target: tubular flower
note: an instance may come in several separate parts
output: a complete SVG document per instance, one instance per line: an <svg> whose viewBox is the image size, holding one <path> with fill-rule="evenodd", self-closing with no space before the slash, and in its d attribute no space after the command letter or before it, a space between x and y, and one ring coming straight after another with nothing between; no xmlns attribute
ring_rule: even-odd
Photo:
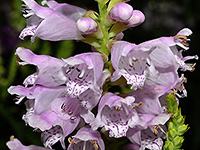
<svg viewBox="0 0 200 150"><path fill-rule="evenodd" d="M16 94L18 98L17 103L20 103L25 97L29 99L26 103L27 109L27 113L23 117L24 121L33 128L38 129L45 133L43 142L46 147L50 147L59 140L61 141L63 147L65 147L64 142L64 138L74 130L80 121L82 117L87 124L93 121L94 117L93 113L91 111L97 104L101 96L101 88L106 79L110 76L110 72L107 70L103 70L103 62L100 54L96 53L90 53L78 55L72 57L65 60L55 59L55 58L43 55L37 55L26 49L20 47L16 53L22 61L18 63L22 65L28 64L32 64L38 66L38 71L24 80L25 86L12 86L7 90L11 95ZM48 135L49 131L56 126L60 127L58 133L54 132ZM31 87L27 85L34 85Z"/></svg>
<svg viewBox="0 0 200 150"><path fill-rule="evenodd" d="M63 60L44 55L36 55L31 51L27 49L23 48L18 48L16 51L16 55L18 55L19 59L23 61L17 63L21 65L32 64L37 66L38 71L35 73L27 77L24 82L25 88L29 85L35 85L39 84L48 87L54 87L66 84L65 90L67 95L71 97L79 100L82 106L90 110L95 106L96 106L98 102L101 95L101 88L106 78L110 76L109 72L105 70L103 72L103 61L101 55L98 53L87 53L74 56L67 59L63 59ZM21 98L15 103L20 103ZM64 104L63 107L64 109Z"/></svg>
<svg viewBox="0 0 200 150"><path fill-rule="evenodd" d="M86 53L84 54L76 55L76 56L68 58L69 59L64 59L65 65L63 66L61 71L54 77L55 81L58 79L62 79L66 85L66 89L65 89L68 95L72 98L78 99L83 107L88 108L86 109L90 110L96 106L98 102L101 95L101 87L108 76L110 76L110 73L106 71L103 71L103 61L101 55L98 53ZM63 106L63 108L68 105L67 102Z"/></svg>
<svg viewBox="0 0 200 150"><path fill-rule="evenodd" d="M22 9L23 15L27 20L27 26L21 33L19 37L22 39L27 36L32 36L31 39L32 43L34 41L35 37L38 37L44 40L56 41L63 40L79 40L83 38L80 31L78 29L76 25L76 21L80 18L87 12L83 9L72 5L66 4L60 4L54 1L43 1L43 4L46 4L50 7L43 7L39 5L33 0L22 0L25 4L25 8Z"/></svg>
<svg viewBox="0 0 200 150"><path fill-rule="evenodd" d="M130 128L127 133L127 138L135 145L137 145L141 148L138 150L144 150L145 148L152 149L152 150L155 149L161 150L162 148L163 142L162 138L165 138L166 134L165 132L166 128L164 125L169 119L170 118L170 114L162 113L158 115L140 114L140 119L144 121L142 122L145 122L145 126L138 126L134 128Z"/></svg>
<svg viewBox="0 0 200 150"><path fill-rule="evenodd" d="M158 132L157 129L158 126L157 125L155 131L156 131L156 135L154 131L152 132L150 128L144 129L146 130L137 131L132 137L128 137L128 138L132 143L133 141L133 147L139 147L136 149L141 150L145 150L147 148L151 150L162 150L163 142L162 138L166 135L159 135L157 132ZM159 130L159 132L165 131L161 128L162 131Z"/></svg>
<svg viewBox="0 0 200 150"><path fill-rule="evenodd" d="M182 56L182 52L189 49L188 43L186 43L190 40L186 37L192 34L192 32L190 29L186 28L185 28L183 29L177 33L177 35L173 37L163 37L145 42L144 42L138 45L141 46L143 46L147 48L151 48L154 47L154 49L150 55L149 56L153 63L155 67L158 71L164 69L167 71L166 69L172 68L173 66L176 71L180 68L183 71L190 70L188 71L193 71L194 69L195 64L186 64L185 61L192 59L198 59L198 57L197 55L193 56L188 56L184 57ZM177 47L181 48L180 52Z"/></svg>
<svg viewBox="0 0 200 150"><path fill-rule="evenodd" d="M80 149L95 150L105 150L105 146L100 134L98 131L95 131L91 129L87 126L86 127L82 127L76 134L76 135L73 136L73 139L69 138L68 140L70 144L69 145L67 150L76 150Z"/></svg>
<svg viewBox="0 0 200 150"><path fill-rule="evenodd" d="M141 47L139 46L149 49L154 48L154 49L149 55L150 60L154 67L157 72L156 79L154 74L151 70L149 73L148 79L146 80L145 85L146 87L154 85L160 85L169 86L175 83L176 82L179 86L180 89L178 89L177 88L176 83L173 88L171 89L176 88L179 92L179 90L183 91L185 96L186 94L186 90L184 90L184 86L179 84L181 79L182 83L183 83L183 77L179 78L178 71L179 68L182 72L188 70L192 72L196 63L192 64L188 64L184 62L191 59L198 59L198 55L192 56L188 56L184 57L182 56L182 52L189 49L188 44L189 39L187 39L187 36L191 35L192 31L189 28L185 28L178 32L176 36L172 37L163 37L145 42L142 43L137 46ZM180 49L182 50L177 50Z"/></svg>
<svg viewBox="0 0 200 150"><path fill-rule="evenodd" d="M134 103L135 99L135 98L130 96L125 98L120 97L111 93L106 93L101 99L100 104L99 102L98 113L96 119L91 123L92 129L96 129L99 127L103 127L106 129L104 130L109 130L109 136L112 137L118 138L124 136L126 136L126 133L129 128L129 127L133 127L139 124L140 123L138 115L134 108L133 110L132 108L135 107L140 107L141 103Z"/></svg>
<svg viewBox="0 0 200 150"><path fill-rule="evenodd" d="M139 150L145 150L145 148L147 148L151 150L156 150L154 149L158 150L162 150L163 145L163 141L162 138L156 135L150 130L146 129L148 130L143 131L141 135L141 145Z"/></svg>
<svg viewBox="0 0 200 150"><path fill-rule="evenodd" d="M121 77L122 76L126 79L128 84L131 84L131 88L135 89L135 90L141 87L143 87L146 77L148 74L148 70L152 68L153 67L150 63L149 57L148 54L153 50L151 49L143 49L141 46L141 48L134 44L129 43L124 41L117 41L113 46L111 52L111 60L113 67L115 70L112 77L111 76L111 81L115 81Z"/></svg>
<svg viewBox="0 0 200 150"><path fill-rule="evenodd" d="M161 105L160 97L165 94L172 89L175 85L177 83L174 83L174 85L166 86L156 85L158 86L153 86L146 88L135 91L134 91L124 94L124 96L134 96L135 98L135 102L137 103L142 102L142 107L138 107L134 108L136 109L138 113L145 114L158 115L162 113L163 113L163 105Z"/></svg>
<svg viewBox="0 0 200 150"><path fill-rule="evenodd" d="M38 55L34 54L31 50L23 48L24 47L20 47L16 49L15 55L17 55L20 60L19 62L18 60L18 64L23 66L29 64L34 65L36 66L38 71L35 73L31 75L26 78L23 84L27 87L29 85L34 85L38 84L43 85L50 87L57 86L61 84L62 84L62 80L58 80L61 81L58 83L58 81L56 83L53 77L62 68L65 63L65 62L60 59L55 58L50 56L44 55Z"/></svg>
<svg viewBox="0 0 200 150"><path fill-rule="evenodd" d="M65 90L65 86L59 87L50 88L39 86L31 87L15 86L11 86L8 90L9 93L28 98L28 101L25 102L27 110L27 114L23 115L23 119L26 123L27 124L35 129L39 129L42 133L43 135L45 132L45 136L42 136L42 141L45 143L43 143L46 147L50 147L59 140L60 140L63 147L64 149L65 145L64 142L64 138L72 132L77 126L80 121L80 115L77 111L70 113L64 113L62 108L61 107L64 102L68 99L68 100L75 101L65 97L63 99L63 95ZM85 114L87 110L83 110L82 112ZM49 132L52 130L53 133ZM81 111L80 109L79 112L81 112Z"/></svg>
<svg viewBox="0 0 200 150"><path fill-rule="evenodd" d="M63 60L65 63L65 64L62 68L62 69L56 77L55 75L55 81L58 77L58 79L61 79L66 83L67 89L66 89L70 96L75 97L79 96L82 93L88 89L90 89L96 92L96 93L100 93L100 88L97 83L101 78L103 70L103 61L101 55L98 53L86 53L84 54L80 54L73 57L71 57L67 59L63 59Z"/></svg>

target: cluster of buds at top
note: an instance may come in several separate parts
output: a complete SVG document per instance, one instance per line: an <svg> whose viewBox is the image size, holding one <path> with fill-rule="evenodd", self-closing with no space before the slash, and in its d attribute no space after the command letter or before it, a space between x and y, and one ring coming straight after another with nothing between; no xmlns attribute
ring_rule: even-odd
<svg viewBox="0 0 200 150"><path fill-rule="evenodd" d="M141 11L137 10L133 10L133 7L130 5L126 3L119 3L115 5L110 11L110 19L112 19L118 22L119 22L123 23L127 25L127 27L133 27L138 25L142 23L143 21L144 23L145 18L144 14Z"/></svg>
<svg viewBox="0 0 200 150"><path fill-rule="evenodd" d="M31 40L33 43L36 36L44 40L56 41L65 40L78 40L89 44L96 48L97 50L100 49L101 41L107 38L105 34L109 30L108 41L110 41L117 35L128 28L136 26L140 24L145 20L145 16L141 11L132 9L134 8L130 5L121 1L116 4L111 1L109 7L104 10L105 14L103 15L91 10L88 11L82 8L64 3L60 4L55 1L43 1L41 5L46 5L49 7L45 7L38 5L34 0L23 0L24 4L22 9L23 15L27 20L27 25L21 33L19 37L23 39L27 36L31 36ZM102 26L106 26L107 31L106 32L104 27L103 29Z"/></svg>

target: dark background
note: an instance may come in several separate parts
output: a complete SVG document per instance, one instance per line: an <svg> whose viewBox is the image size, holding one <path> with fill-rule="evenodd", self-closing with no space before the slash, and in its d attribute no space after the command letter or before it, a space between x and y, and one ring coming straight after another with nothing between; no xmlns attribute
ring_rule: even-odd
<svg viewBox="0 0 200 150"><path fill-rule="evenodd" d="M81 42L67 41L53 42L43 41L36 37L36 41L32 45L28 37L23 41L18 38L19 33L26 25L25 21L20 10L22 4L20 0L1 0L0 13L0 72L0 133L0 149L2 150L7 149L5 145L11 135L13 135L21 141L25 145L29 145L33 144L38 145L42 145L40 141L40 134L33 131L32 127L25 126L22 116L26 111L24 104L15 105L13 100L14 98L7 93L7 88L11 85L23 84L22 83L26 76L34 72L36 68L29 66L20 67L16 65L16 60L14 53L18 46L29 48L38 54L46 54L60 58L66 58L72 55L79 53L90 51L90 46ZM173 36L180 30L185 27L189 28L193 31L193 35L191 36L190 49L182 55L199 55L200 33L199 26L200 28L200 1L196 0L142 0L133 0L129 2L135 9L141 10L145 14L146 18L145 22L141 25L133 28L124 32L125 35L124 40L138 44L142 42L163 36ZM189 131L185 134L185 141L182 148L186 149L195 150L200 149L200 129L199 125L200 115L199 87L200 83L200 77L199 63L198 60L195 72L186 72L184 77L187 77L188 81L185 85L188 92L188 97L180 100L180 105L182 109L182 114L186 116L186 122L190 127ZM97 11L97 4L92 0L76 0L72 1L66 0L58 0L58 2L64 2L82 7L86 9L92 9ZM41 3L41 0L36 1Z"/></svg>

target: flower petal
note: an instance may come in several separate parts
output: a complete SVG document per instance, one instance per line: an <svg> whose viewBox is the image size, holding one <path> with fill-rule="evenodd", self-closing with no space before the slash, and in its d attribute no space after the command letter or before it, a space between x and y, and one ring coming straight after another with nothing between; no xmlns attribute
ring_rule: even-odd
<svg viewBox="0 0 200 150"><path fill-rule="evenodd" d="M33 84L39 84L47 86L56 86L64 83L63 82L61 79L57 80L54 79L54 75L58 73L58 72L62 67L65 63L60 59L59 59L45 55L38 55L34 54L31 50L23 48L24 47L18 47L15 54L19 56L20 60L22 60L23 61L18 63L21 65L31 64L36 66L38 66L37 67L39 71L37 75L38 77L35 79L35 83Z"/></svg>
<svg viewBox="0 0 200 150"><path fill-rule="evenodd" d="M63 149L65 149L65 145L64 140L62 128L60 126L56 126L52 128L51 129L46 131L41 134L41 139L45 147L47 147L51 149L51 146L55 144L56 142L60 140L61 142L61 146L62 144Z"/></svg>
<svg viewBox="0 0 200 150"><path fill-rule="evenodd" d="M55 1L48 1L44 2L43 0L43 5L46 4L52 9L56 11L57 12L58 12L71 19L75 21L75 22L80 18L86 13L88 12L84 9L79 7L64 3L58 3Z"/></svg>
<svg viewBox="0 0 200 150"><path fill-rule="evenodd" d="M46 148L38 146L33 145L25 146L17 139L15 138L11 140L6 143L6 144L10 150L51 150L48 148Z"/></svg>

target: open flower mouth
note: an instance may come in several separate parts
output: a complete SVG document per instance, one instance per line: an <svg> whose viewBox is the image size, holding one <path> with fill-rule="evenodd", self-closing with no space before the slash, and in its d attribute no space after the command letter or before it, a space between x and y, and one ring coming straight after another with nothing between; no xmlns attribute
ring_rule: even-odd
<svg viewBox="0 0 200 150"><path fill-rule="evenodd" d="M113 107L111 108L106 105L103 109L102 112L102 120L105 124L105 128L110 131L109 134L110 137L119 137L126 136L126 133L128 129L128 122L129 116L125 111L125 109L117 107L118 108Z"/></svg>
<svg viewBox="0 0 200 150"><path fill-rule="evenodd" d="M189 45L188 41L189 41L191 40L186 37L188 36L182 35L176 35L174 38L175 41L178 42L182 43L184 46L189 47Z"/></svg>
<svg viewBox="0 0 200 150"><path fill-rule="evenodd" d="M66 101L61 105L62 112L64 113L68 113L66 114L70 115L70 119L73 120L77 118L75 117L79 114L80 110L80 105L78 100L74 99L70 99Z"/></svg>
<svg viewBox="0 0 200 150"><path fill-rule="evenodd" d="M150 61L146 58L141 55L140 57L140 55L136 53L136 56L133 51L133 53L131 53L126 57L122 56L119 63L119 68L123 75L127 81L127 83L132 85L131 88L131 89L134 88L135 90L143 86L146 78L144 73L146 69L150 66Z"/></svg>
<svg viewBox="0 0 200 150"><path fill-rule="evenodd" d="M66 90L68 94L72 97L77 97L89 88L90 88L94 80L94 74L92 69L88 69L86 64L80 64L73 66L69 65L66 67L64 67L65 73L66 79L67 77L66 86Z"/></svg>
<svg viewBox="0 0 200 150"><path fill-rule="evenodd" d="M23 14L23 16L26 20L27 19L35 14L32 9L29 8L25 5L21 5L25 8L22 8L21 10Z"/></svg>

